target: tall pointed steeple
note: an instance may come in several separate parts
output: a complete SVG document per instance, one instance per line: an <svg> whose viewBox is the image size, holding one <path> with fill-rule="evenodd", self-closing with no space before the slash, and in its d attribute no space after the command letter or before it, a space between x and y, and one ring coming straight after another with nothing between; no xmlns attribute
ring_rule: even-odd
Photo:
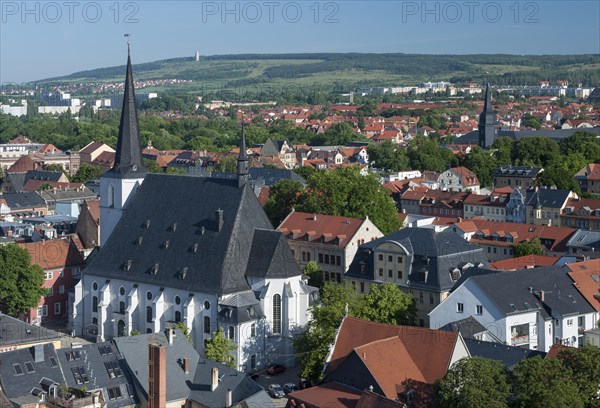
<svg viewBox="0 0 600 408"><path fill-rule="evenodd" d="M237 161L237 166L238 184L240 188L247 183L249 179L248 160L246 149L246 144L244 124L242 122L242 127L240 148L240 152Z"/></svg>
<svg viewBox="0 0 600 408"><path fill-rule="evenodd" d="M478 130L479 134L479 145L483 148L489 148L493 143L496 137L497 131L497 122L496 113L493 108L489 83L486 83L485 100L483 110L479 116Z"/></svg>
<svg viewBox="0 0 600 408"><path fill-rule="evenodd" d="M128 56L124 91L123 104L114 166L112 170L115 174L123 178L139 178L144 176L148 172L143 163L140 144L140 137L137 111L130 53L129 42L128 43Z"/></svg>

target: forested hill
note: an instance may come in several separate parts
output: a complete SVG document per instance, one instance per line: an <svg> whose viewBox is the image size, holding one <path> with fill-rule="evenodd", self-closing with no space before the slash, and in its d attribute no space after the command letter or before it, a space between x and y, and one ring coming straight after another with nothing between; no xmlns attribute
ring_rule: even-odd
<svg viewBox="0 0 600 408"><path fill-rule="evenodd" d="M181 79L210 82L233 81L240 85L275 82L296 81L309 78L314 81L338 81L367 86L399 85L428 80L449 80L454 82L490 80L498 84L534 84L541 80L568 80L573 84L582 83L587 86L597 86L600 82L600 55L541 55L534 56L500 55L435 55L413 54L320 53L316 54L250 54L203 56L198 63L192 58L176 58L133 65L137 80ZM78 72L62 77L43 80L37 83L100 82L122 80L124 65Z"/></svg>

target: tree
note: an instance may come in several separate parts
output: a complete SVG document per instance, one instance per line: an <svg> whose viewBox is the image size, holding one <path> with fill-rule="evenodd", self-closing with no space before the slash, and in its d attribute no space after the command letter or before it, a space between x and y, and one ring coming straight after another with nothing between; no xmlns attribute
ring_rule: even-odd
<svg viewBox="0 0 600 408"><path fill-rule="evenodd" d="M300 357L302 367L301 376L316 380L320 379L324 361L334 340L336 331L339 327L347 309L348 315L388 324L400 324L414 321L415 306L413 297L404 293L394 284L371 285L372 295L359 295L351 285L342 285L335 283L326 283L322 290L321 303L311 309L313 318L309 323L306 331L294 338L294 346Z"/></svg>
<svg viewBox="0 0 600 408"><path fill-rule="evenodd" d="M582 398L587 408L596 408L600 407L600 396L598 392L600 389L600 348L589 345L585 345L584 347L579 349L571 348L566 348L558 353L558 359L561 360L564 366L572 371L574 380L578 387Z"/></svg>
<svg viewBox="0 0 600 408"><path fill-rule="evenodd" d="M22 313L24 313L37 306L41 297L47 293L46 289L42 287L45 279L45 274L39 265L31 263L31 257L27 250L19 247L15 244L0 246L0 309L2 312L15 317Z"/></svg>
<svg viewBox="0 0 600 408"><path fill-rule="evenodd" d="M502 136L495 139L492 145L492 149L495 150L494 156L498 165L508 165L512 164L511 155L514 140L510 137Z"/></svg>
<svg viewBox="0 0 600 408"><path fill-rule="evenodd" d="M514 164L518 165L537 166L545 167L552 160L560 159L560 150L558 144L552 140L544 137L527 137L529 138L524 138L513 144L512 158Z"/></svg>
<svg viewBox="0 0 600 408"><path fill-rule="evenodd" d="M386 172L397 172L409 169L409 160L403 147L394 144L390 141L385 141L381 144L373 144L368 147L368 152L371 164L374 167L382 170Z"/></svg>
<svg viewBox="0 0 600 408"><path fill-rule="evenodd" d="M539 119L533 116L529 115L524 115L522 119L523 122L521 126L533 128L537 130L541 130L541 123Z"/></svg>
<svg viewBox="0 0 600 408"><path fill-rule="evenodd" d="M561 151L563 155L577 154L577 153L585 155L585 159L588 163L600 161L600 140L597 139L595 134L584 131L577 131L559 143Z"/></svg>
<svg viewBox="0 0 600 408"><path fill-rule="evenodd" d="M298 203L300 203L303 195L303 187L301 183L295 180L289 179L285 179L278 182L271 187L269 198L264 207L266 213L274 226L278 226Z"/></svg>
<svg viewBox="0 0 600 408"><path fill-rule="evenodd" d="M491 186L493 183L493 179L492 175L497 166L497 161L489 152L484 150L479 146L475 146L470 153L464 157L462 165L473 171L476 174L481 186Z"/></svg>
<svg viewBox="0 0 600 408"><path fill-rule="evenodd" d="M186 324L182 322L176 322L171 325L171 329L176 329L181 331L188 341L189 343L193 345L193 341Z"/></svg>
<svg viewBox="0 0 600 408"><path fill-rule="evenodd" d="M529 255L544 255L545 253L544 247L543 247L539 238L536 238L531 241L526 240L516 244L513 246L514 258Z"/></svg>
<svg viewBox="0 0 600 408"><path fill-rule="evenodd" d="M303 274L309 277L309 285L315 287L321 288L323 285L323 271L318 265L315 261L309 261L302 269Z"/></svg>
<svg viewBox="0 0 600 408"><path fill-rule="evenodd" d="M507 374L503 364L494 360L478 357L464 358L453 364L444 377L435 383L435 397L437 401L437 406L441 408L477 408L481 407L500 408L508 407L508 400L510 396L510 387L507 380Z"/></svg>
<svg viewBox="0 0 600 408"><path fill-rule="evenodd" d="M82 163L74 177L73 175L72 181L81 183L99 178L105 171L103 168L97 165L88 163Z"/></svg>
<svg viewBox="0 0 600 408"><path fill-rule="evenodd" d="M233 344L231 340L226 337L222 328L220 328L213 332L213 336L206 341L205 354L206 358L213 360L226 365L232 368L235 368L235 358L233 354L237 347Z"/></svg>
<svg viewBox="0 0 600 408"><path fill-rule="evenodd" d="M68 175L65 170L60 164L53 163L51 164L45 165L44 168L45 171L55 172L59 172L65 174L67 177L68 179Z"/></svg>
<svg viewBox="0 0 600 408"><path fill-rule="evenodd" d="M515 407L524 408L557 408L561 407L580 408L584 407L583 399L576 384L573 380L573 374L571 370L565 367L559 359L543 359L538 356L518 362L514 370L512 378L515 395Z"/></svg>
<svg viewBox="0 0 600 408"><path fill-rule="evenodd" d="M237 157L236 157L232 155L228 155L223 157L219 160L219 161L216 167L218 171L229 173L235 173L237 170Z"/></svg>
<svg viewBox="0 0 600 408"><path fill-rule="evenodd" d="M151 160L146 158L143 158L143 160L144 164L150 173L163 173L163 169L160 166L155 160Z"/></svg>

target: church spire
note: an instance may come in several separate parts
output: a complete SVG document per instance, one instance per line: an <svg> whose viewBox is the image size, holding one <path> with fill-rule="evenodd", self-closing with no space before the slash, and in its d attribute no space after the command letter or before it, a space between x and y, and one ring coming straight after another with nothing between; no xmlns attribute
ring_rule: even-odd
<svg viewBox="0 0 600 408"><path fill-rule="evenodd" d="M240 152L237 161L237 168L238 182L239 188L247 184L249 178L248 165L248 159L246 149L246 144L244 124L242 122L242 127L240 148Z"/></svg>
<svg viewBox="0 0 600 408"><path fill-rule="evenodd" d="M493 108L493 106L491 100L491 94L489 88L489 83L486 83L486 89L484 107L483 112L491 112Z"/></svg>
<svg viewBox="0 0 600 408"><path fill-rule="evenodd" d="M114 167L112 171L124 178L139 178L144 176L147 172L142 160L137 110L135 99L135 95L130 52L130 45L128 40L128 56L122 109Z"/></svg>
<svg viewBox="0 0 600 408"><path fill-rule="evenodd" d="M489 83L486 83L485 98L483 110L479 116L478 132L479 134L479 146L485 149L489 148L493 143L497 135L497 123L496 112L493 111L493 107L491 99L491 95Z"/></svg>

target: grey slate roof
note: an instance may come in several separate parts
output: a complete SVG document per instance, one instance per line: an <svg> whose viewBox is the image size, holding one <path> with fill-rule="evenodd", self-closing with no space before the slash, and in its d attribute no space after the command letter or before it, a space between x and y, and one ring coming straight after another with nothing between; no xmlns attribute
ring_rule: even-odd
<svg viewBox="0 0 600 408"><path fill-rule="evenodd" d="M570 191L565 190L541 188L536 191L534 190L528 190L526 195L525 202L525 206L536 206L538 198L543 208L553 208L560 209L565 203L569 197Z"/></svg>
<svg viewBox="0 0 600 408"><path fill-rule="evenodd" d="M220 180L178 175L149 174L128 205L121 219L106 243L87 268L86 274L182 289L193 292L224 294L248 290L249 286L245 278L246 268L251 266L253 275L270 276L271 270L265 262L259 267L248 262L255 235L255 229L272 230L271 225L255 195L247 185L239 188L236 180ZM285 247L280 242L271 254L274 263L285 270L277 272L288 277L300 273L291 254L284 257L283 252L291 250L284 239ZM217 227L216 211L222 210L223 223L220 232ZM262 240L263 236L271 237L273 233L257 234L263 245L271 245ZM269 254L269 247L251 256ZM152 272L158 263L158 273Z"/></svg>
<svg viewBox="0 0 600 408"><path fill-rule="evenodd" d="M151 341L166 346L166 355L167 401L182 399L189 399L208 406L224 407L228 388L232 390L234 404L244 401L248 404L252 401L264 401L268 397L262 388L247 376L228 367L210 360L201 359L196 351L179 330L175 330L176 334L172 345L169 345L164 333L160 333L116 338L114 341L123 357L128 369L132 374L138 386L146 397L148 393L148 342ZM210 391L211 377L213 366L218 368L221 379L215 391ZM181 365L184 358L188 359L190 368L189 373L185 373ZM273 405L265 405L269 407Z"/></svg>
<svg viewBox="0 0 600 408"><path fill-rule="evenodd" d="M508 369L514 366L524 359L531 358L537 356L544 358L546 353L542 351L528 349L526 348L505 345L500 343L482 341L470 338L464 338L465 344L469 352L472 357L483 357L502 362Z"/></svg>
<svg viewBox="0 0 600 408"><path fill-rule="evenodd" d="M540 167L520 166L504 165L496 168L492 174L493 177L501 176L506 177L506 176L517 177L535 177L543 169Z"/></svg>
<svg viewBox="0 0 600 408"><path fill-rule="evenodd" d="M70 189L66 190L57 190L55 191L51 189L40 192L41 197L43 198L48 205L54 206L57 202L75 202L73 201L82 202L86 199L97 199L97 194L87 188L85 188L81 190Z"/></svg>
<svg viewBox="0 0 600 408"><path fill-rule="evenodd" d="M269 168L257 168L251 167L249 170L249 180L252 185L261 186L271 186L282 180L287 179L298 181L303 184L307 183L304 179L292 170ZM216 172L214 171L209 172L204 168L198 168L198 174L202 177L230 179L237 179L237 173Z"/></svg>
<svg viewBox="0 0 600 408"><path fill-rule="evenodd" d="M600 250L600 231L578 230L571 236L566 245L569 248L579 248L589 250L592 248L596 251Z"/></svg>
<svg viewBox="0 0 600 408"><path fill-rule="evenodd" d="M86 386L88 390L96 390L100 389L109 408L125 407L137 403L132 382L130 375L125 369L125 365L119 359L118 351L112 342L102 342L98 343L87 344L79 347L62 348L56 351L66 382L68 386L80 389L82 386ZM78 384L75 379L73 368L83 368L88 378L89 383ZM119 387L122 397L118 399L110 400L107 388L112 388ZM113 379L104 363L116 365L120 371L120 376L117 370ZM101 353L100 349L104 347L110 347L110 353ZM71 359L67 357L68 354L75 356L79 352L79 358Z"/></svg>
<svg viewBox="0 0 600 408"><path fill-rule="evenodd" d="M273 278L284 278L301 275L301 272L291 252L288 242L282 232L274 230L260 229L255 229L246 271L246 276L250 277Z"/></svg>
<svg viewBox="0 0 600 408"><path fill-rule="evenodd" d="M1 358L0 371L0 383L5 394L11 401L24 403L28 402L33 403L39 401L40 397L33 394L32 391L35 387L39 390L48 391L48 384L56 383L60 384L65 382L60 366L51 364L51 357L57 362L57 354L52 344L46 344L40 346L4 352L0 354ZM26 367L25 363L31 363L34 371L30 372ZM20 375L15 370L14 365L20 366ZM38 356L38 361L36 361L36 352Z"/></svg>
<svg viewBox="0 0 600 408"><path fill-rule="evenodd" d="M254 292L249 290L245 292L237 293L220 302L219 305L219 322L235 324L256 320L264 317L260 304L255 295Z"/></svg>
<svg viewBox="0 0 600 408"><path fill-rule="evenodd" d="M532 137L543 137L559 141L566 138L579 131L584 131L592 133L600 137L600 127L594 127L592 128L588 128L582 129L578 128L568 129L560 129L548 130L544 129L540 130L503 131L499 131L497 137L506 136L518 141L520 139ZM458 138L453 142L456 144L478 144L478 130L475 130L464 135Z"/></svg>
<svg viewBox="0 0 600 408"><path fill-rule="evenodd" d="M3 194L2 198L6 200L8 206L13 211L18 209L25 208L42 207L46 207L47 204L39 194L35 192L26 192L22 193L11 193Z"/></svg>
<svg viewBox="0 0 600 408"><path fill-rule="evenodd" d="M469 277L506 316L532 310L538 310L545 319L556 314L563 316L578 314L591 313L595 311L573 284L571 280L562 268L558 266L550 266L530 269L502 272ZM544 303L539 299L538 295L540 291L544 291Z"/></svg>
<svg viewBox="0 0 600 408"><path fill-rule="evenodd" d="M130 54L128 57L124 90L123 105L120 122L117 146L115 157L114 167L105 174L106 177L142 178L147 172L142 160L142 155L140 145L140 139L137 110L135 100L135 93Z"/></svg>
<svg viewBox="0 0 600 408"><path fill-rule="evenodd" d="M24 344L36 342L46 341L50 342L61 338L62 334L43 327L29 324L9 316L0 313L0 347Z"/></svg>
<svg viewBox="0 0 600 408"><path fill-rule="evenodd" d="M469 317L449 323L439 328L439 330L454 332L459 332L464 339L469 338L474 338L475 335L481 333L488 331L484 326L471 316Z"/></svg>
<svg viewBox="0 0 600 408"><path fill-rule="evenodd" d="M375 240L361 245L346 274L347 277L353 277L361 279L375 279L374 262L374 254L373 249L385 242L394 241L404 246L410 254L411 268L409 276L409 287L435 291L449 290L453 285L451 271L455 268L462 269L468 262L475 266L488 264L483 253L483 249L469 243L455 233L443 231L437 233L430 229L418 228L404 228ZM361 272L361 264L364 264L366 273Z"/></svg>

